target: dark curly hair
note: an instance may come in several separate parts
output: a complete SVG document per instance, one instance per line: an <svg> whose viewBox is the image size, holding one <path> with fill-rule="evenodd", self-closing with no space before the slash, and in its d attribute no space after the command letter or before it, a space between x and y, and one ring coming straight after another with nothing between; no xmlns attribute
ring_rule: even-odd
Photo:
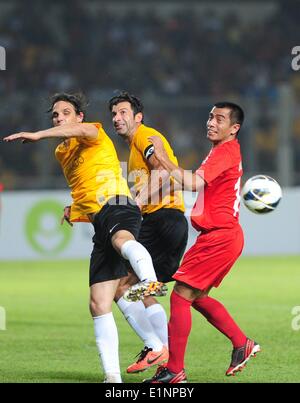
<svg viewBox="0 0 300 403"><path fill-rule="evenodd" d="M47 112L51 113L56 102L63 101L71 103L74 107L76 114L78 115L82 112L85 117L86 113L86 110L88 106L88 102L84 94L80 92L78 93L71 94L63 92L59 93L57 93L51 96L50 99L50 105L51 105Z"/></svg>
<svg viewBox="0 0 300 403"><path fill-rule="evenodd" d="M131 94L126 91L121 91L119 94L113 97L109 100L109 109L111 113L112 111L112 107L122 102L129 102L133 111L135 116L138 112L143 114L144 107L140 99L134 95ZM142 122L143 124L143 119Z"/></svg>

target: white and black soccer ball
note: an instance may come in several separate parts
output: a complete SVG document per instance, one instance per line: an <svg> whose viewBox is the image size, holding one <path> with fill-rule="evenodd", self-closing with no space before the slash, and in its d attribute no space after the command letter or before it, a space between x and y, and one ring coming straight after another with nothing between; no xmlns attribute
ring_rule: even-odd
<svg viewBox="0 0 300 403"><path fill-rule="evenodd" d="M242 189L241 196L243 200L245 206L252 212L259 214L263 214L271 212L275 210L279 203L282 197L282 191L280 186L277 181L270 177L266 175L256 175L247 180Z"/></svg>

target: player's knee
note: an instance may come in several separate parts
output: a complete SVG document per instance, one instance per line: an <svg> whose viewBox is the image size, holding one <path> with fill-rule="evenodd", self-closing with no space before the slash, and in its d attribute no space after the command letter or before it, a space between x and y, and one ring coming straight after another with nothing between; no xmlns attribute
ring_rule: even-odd
<svg viewBox="0 0 300 403"><path fill-rule="evenodd" d="M130 284L128 283L122 285L121 286L120 284L116 292L114 300L116 302L121 298L128 289L130 286Z"/></svg>
<svg viewBox="0 0 300 403"><path fill-rule="evenodd" d="M130 287L138 282L138 280L134 280L136 281L129 281L123 284L120 284L116 292L114 300L115 302L119 301L120 297L121 299L125 293L128 289Z"/></svg>
<svg viewBox="0 0 300 403"><path fill-rule="evenodd" d="M189 300L193 300L199 296L199 290L193 288L185 284L177 281L174 287L174 291L179 295L184 298Z"/></svg>
<svg viewBox="0 0 300 403"><path fill-rule="evenodd" d="M145 307L146 308L147 308L153 305L158 304L160 303L155 299L155 298L151 296L148 296L144 298L143 303Z"/></svg>
<svg viewBox="0 0 300 403"><path fill-rule="evenodd" d="M129 232L124 230L120 230L113 235L111 241L114 248L119 254L121 254L121 250L123 245L128 241L130 241L135 240L134 236Z"/></svg>
<svg viewBox="0 0 300 403"><path fill-rule="evenodd" d="M91 299L90 302L90 311L92 316L95 317L99 316L104 315L111 312L112 308L112 306L111 302L105 301L97 301L93 299Z"/></svg>
<svg viewBox="0 0 300 403"><path fill-rule="evenodd" d="M139 280L135 274L130 270L127 277L122 278L119 283L114 299L115 302L117 302L124 294L128 289L130 287L137 283Z"/></svg>

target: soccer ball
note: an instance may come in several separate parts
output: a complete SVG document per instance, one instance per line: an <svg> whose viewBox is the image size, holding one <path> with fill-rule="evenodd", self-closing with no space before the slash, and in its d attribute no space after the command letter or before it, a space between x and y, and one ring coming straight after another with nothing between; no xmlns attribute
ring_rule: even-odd
<svg viewBox="0 0 300 403"><path fill-rule="evenodd" d="M256 175L247 180L242 189L241 195L244 203L247 208L252 212L259 214L263 214L268 213L274 210L278 205L282 197L282 191L280 185L272 178L266 175Z"/></svg>

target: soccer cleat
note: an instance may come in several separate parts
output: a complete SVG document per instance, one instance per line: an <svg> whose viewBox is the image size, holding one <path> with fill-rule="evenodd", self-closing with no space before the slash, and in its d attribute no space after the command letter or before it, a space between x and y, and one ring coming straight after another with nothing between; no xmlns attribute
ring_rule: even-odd
<svg viewBox="0 0 300 403"><path fill-rule="evenodd" d="M138 360L127 368L127 373L136 373L144 371L156 365L160 365L167 361L169 357L168 349L164 346L163 346L162 350L158 351L153 351L153 349L146 346L141 352L138 356Z"/></svg>
<svg viewBox="0 0 300 403"><path fill-rule="evenodd" d="M173 373L166 367L159 366L156 373L152 378L144 380L143 383L187 383L187 380L186 375L184 369L180 372L178 373Z"/></svg>
<svg viewBox="0 0 300 403"><path fill-rule="evenodd" d="M123 298L128 301L134 302L139 300L143 300L145 296L154 296L158 297L161 296L165 296L167 293L167 287L164 283L156 281L150 281L144 280L132 286L124 293Z"/></svg>
<svg viewBox="0 0 300 403"><path fill-rule="evenodd" d="M163 370L167 367L167 362L166 362L162 364L158 366L158 367L154 376L156 376ZM148 379L144 379L143 382L144 383L148 383L152 378Z"/></svg>
<svg viewBox="0 0 300 403"><path fill-rule="evenodd" d="M251 357L255 357L257 353L261 351L260 347L256 342L252 340L247 338L246 343L243 347L233 349L231 363L227 371L226 372L226 376L233 376L238 372L242 371Z"/></svg>

